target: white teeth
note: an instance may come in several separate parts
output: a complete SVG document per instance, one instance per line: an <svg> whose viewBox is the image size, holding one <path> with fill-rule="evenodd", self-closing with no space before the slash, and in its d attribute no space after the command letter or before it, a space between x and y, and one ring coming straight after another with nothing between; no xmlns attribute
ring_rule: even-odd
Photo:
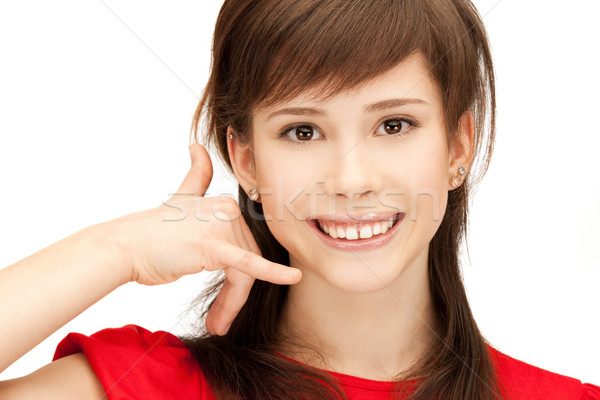
<svg viewBox="0 0 600 400"><path fill-rule="evenodd" d="M384 222L382 222L381 225L382 226L381 233L383 234L387 232L388 228L388 224Z"/></svg>
<svg viewBox="0 0 600 400"><path fill-rule="evenodd" d="M332 238L336 238L338 237L337 235L337 231L333 226L329 231L329 233L328 233Z"/></svg>
<svg viewBox="0 0 600 400"><path fill-rule="evenodd" d="M377 222L373 224L373 232L372 230L373 235L376 235L381 233L381 223L379 222ZM362 238L362 235L361 236Z"/></svg>
<svg viewBox="0 0 600 400"><path fill-rule="evenodd" d="M324 232L334 239L340 238L348 240L355 240L359 238L364 239L370 238L377 235L386 233L394 224L394 219L393 217L388 220L355 225L354 224L344 225L337 225L325 223L318 221L319 225Z"/></svg>
<svg viewBox="0 0 600 400"><path fill-rule="evenodd" d="M346 229L346 239L350 240L354 240L358 239L358 233L355 227L351 226Z"/></svg>
<svg viewBox="0 0 600 400"><path fill-rule="evenodd" d="M360 230L360 238L369 238L373 236L373 233L370 226L366 225L367 226L362 226Z"/></svg>

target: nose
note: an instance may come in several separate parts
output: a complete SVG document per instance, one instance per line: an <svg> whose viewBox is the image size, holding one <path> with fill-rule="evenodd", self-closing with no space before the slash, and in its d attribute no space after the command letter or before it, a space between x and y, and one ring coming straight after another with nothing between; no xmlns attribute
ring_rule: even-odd
<svg viewBox="0 0 600 400"><path fill-rule="evenodd" d="M339 146L336 146L334 158L329 175L331 186L329 193L346 197L351 201L363 201L369 199L379 188L379 180L381 176L377 171L378 165L376 160L377 156L369 147L365 137L352 135L352 140L345 140L341 141Z"/></svg>

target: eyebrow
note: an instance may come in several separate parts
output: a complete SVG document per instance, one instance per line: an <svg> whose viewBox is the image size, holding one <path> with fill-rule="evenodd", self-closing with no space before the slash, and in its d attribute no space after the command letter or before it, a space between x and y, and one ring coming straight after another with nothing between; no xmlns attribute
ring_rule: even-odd
<svg viewBox="0 0 600 400"><path fill-rule="evenodd" d="M395 99L391 99L378 102L368 105L364 107L364 112L369 113L399 107L410 104L420 104L427 105L428 103L423 100L416 98L399 98ZM290 107L278 110L271 113L267 116L267 120L280 115L305 115L326 116L327 114L324 110L316 108L302 107Z"/></svg>

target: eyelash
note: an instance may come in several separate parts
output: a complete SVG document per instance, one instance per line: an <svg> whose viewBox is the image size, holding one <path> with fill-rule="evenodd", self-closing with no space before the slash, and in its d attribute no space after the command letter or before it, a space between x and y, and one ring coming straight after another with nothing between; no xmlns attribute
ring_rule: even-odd
<svg viewBox="0 0 600 400"><path fill-rule="evenodd" d="M306 145L316 140L294 140L287 137L287 134L291 132L291 131L300 127L310 127L315 129L320 132L313 124L304 123L300 123L285 127L279 134L278 138L285 140L287 145L296 146L302 146ZM384 124L393 121L399 121L404 122L409 124L410 126L401 133L396 134L380 135L381 136L388 137L396 139L401 138L409 134L416 128L420 126L417 122L411 119L404 117L396 116L398 117L394 117L388 118L383 121L378 125L378 129Z"/></svg>

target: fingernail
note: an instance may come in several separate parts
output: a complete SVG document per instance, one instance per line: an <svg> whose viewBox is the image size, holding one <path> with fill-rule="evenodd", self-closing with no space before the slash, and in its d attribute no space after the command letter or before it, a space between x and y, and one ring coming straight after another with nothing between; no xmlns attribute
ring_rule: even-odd
<svg viewBox="0 0 600 400"><path fill-rule="evenodd" d="M294 268L295 269L290 269L286 271L286 275L287 274L289 279L291 280L295 280L298 276L300 272L299 270Z"/></svg>
<svg viewBox="0 0 600 400"><path fill-rule="evenodd" d="M231 326L231 322L229 325L228 324L224 330L223 335L227 334L227 333L229 330Z"/></svg>

